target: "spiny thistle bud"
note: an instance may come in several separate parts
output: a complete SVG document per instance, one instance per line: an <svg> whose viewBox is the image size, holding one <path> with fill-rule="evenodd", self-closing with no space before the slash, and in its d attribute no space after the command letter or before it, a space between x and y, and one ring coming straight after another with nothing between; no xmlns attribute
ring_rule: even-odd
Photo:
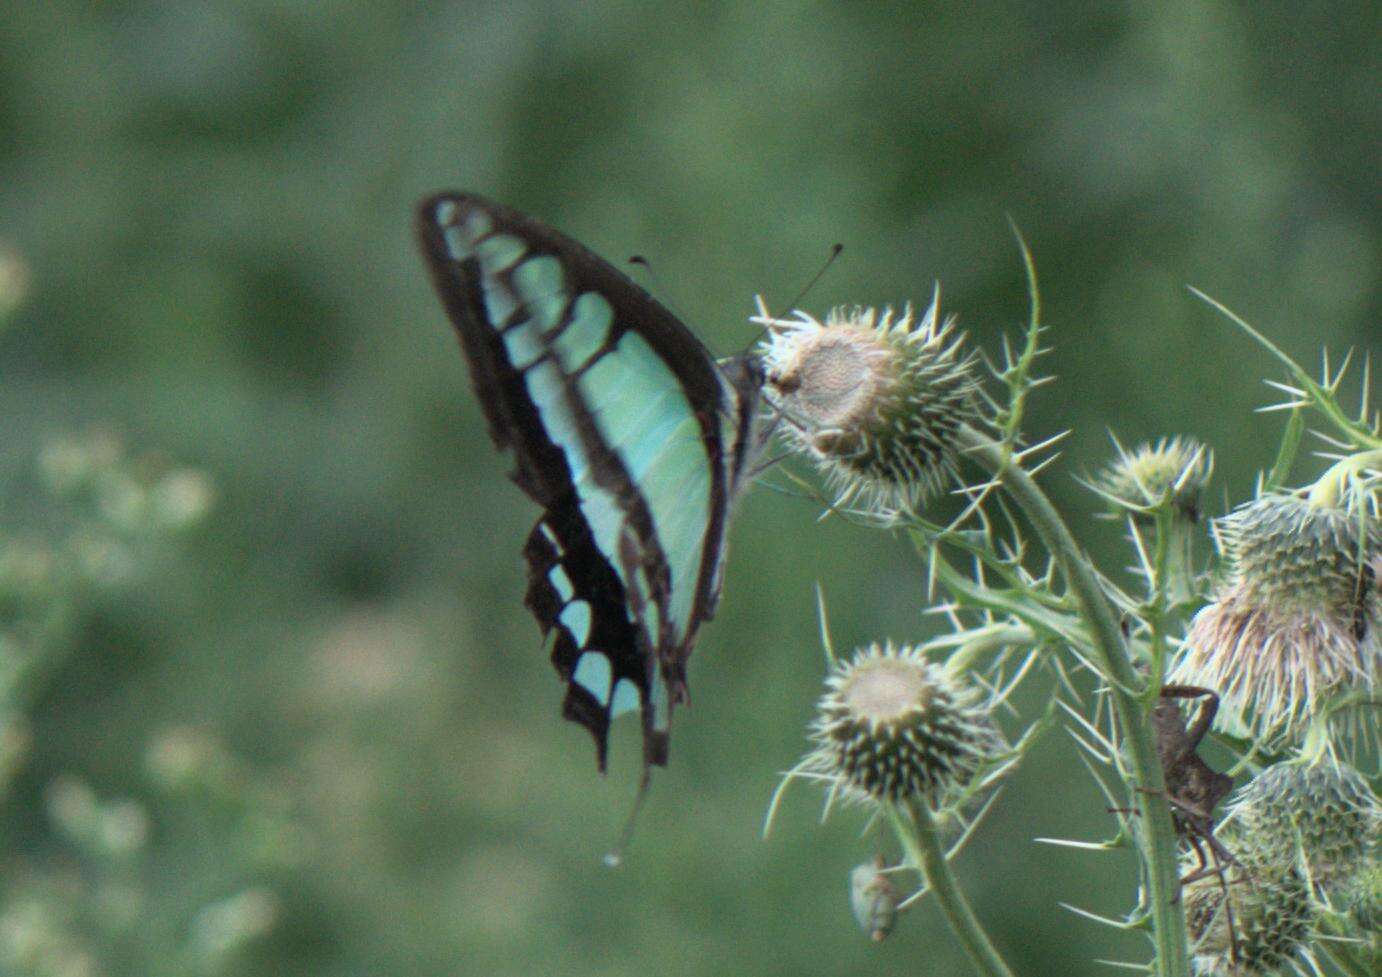
<svg viewBox="0 0 1382 977"><path fill-rule="evenodd" d="M898 318L891 309L833 308L823 322L801 311L795 319L773 319L760 302L760 315L752 319L772 332L763 346L769 400L784 416L789 439L795 448L812 457L846 501L859 496L869 506L915 506L956 476L957 459L956 436L961 425L977 419L977 383L974 374L975 357L962 353L962 336L954 334L953 319L938 320L939 291L923 317L915 320L910 304Z"/></svg>
<svg viewBox="0 0 1382 977"><path fill-rule="evenodd" d="M1319 505L1295 495L1271 494L1245 504L1219 522L1218 530L1225 552L1239 577L1257 597L1295 607L1325 606L1346 615L1359 632L1376 616L1377 590L1363 587L1368 570L1360 565L1359 553L1382 554L1382 531L1375 523L1367 526L1366 538L1361 538L1358 514L1342 507Z"/></svg>
<svg viewBox="0 0 1382 977"><path fill-rule="evenodd" d="M1295 852L1318 892L1328 897L1337 884L1349 881L1370 859L1375 860L1382 831L1382 806L1367 780L1354 768L1325 758L1315 762L1285 761L1267 768L1240 790L1230 807L1236 852L1248 862L1283 857L1283 853Z"/></svg>
<svg viewBox="0 0 1382 977"><path fill-rule="evenodd" d="M1272 745L1298 737L1330 701L1350 691L1373 689L1382 655L1382 600L1375 578L1382 540L1377 523L1361 521L1357 512L1317 504L1295 495L1271 494L1245 504L1219 522L1219 539L1232 571L1225 591L1195 616L1170 682L1211 687L1220 693L1222 726Z"/></svg>
<svg viewBox="0 0 1382 977"><path fill-rule="evenodd" d="M935 806L970 781L982 765L1000 755L1007 747L989 717L983 692L928 660L921 651L907 646L899 648L873 644L856 652L852 662L837 664L828 677L811 733L817 747L808 758L809 768L837 780L851 796L882 801L922 800Z"/></svg>
<svg viewBox="0 0 1382 977"><path fill-rule="evenodd" d="M1198 521L1202 494L1212 474L1213 455L1196 439L1175 436L1139 445L1129 452L1118 445L1118 457L1099 474L1094 486L1121 510L1142 514L1169 503L1176 514L1191 524Z"/></svg>
<svg viewBox="0 0 1382 977"><path fill-rule="evenodd" d="M883 871L885 860L880 856L874 860L860 865L853 869L850 876L851 904L856 920L867 935L875 942L882 942L890 933L896 922L900 898L895 886Z"/></svg>
<svg viewBox="0 0 1382 977"><path fill-rule="evenodd" d="M1316 911L1307 886L1293 870L1276 875L1255 869L1250 880L1232 880L1230 884L1215 876L1190 884L1182 893L1187 925L1192 940L1195 973L1208 977L1277 977L1310 937Z"/></svg>

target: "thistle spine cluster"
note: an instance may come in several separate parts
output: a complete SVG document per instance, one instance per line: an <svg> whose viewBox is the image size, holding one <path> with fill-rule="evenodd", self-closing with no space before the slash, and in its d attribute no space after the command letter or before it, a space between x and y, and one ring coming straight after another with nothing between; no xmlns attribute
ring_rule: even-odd
<svg viewBox="0 0 1382 977"><path fill-rule="evenodd" d="M1196 523L1200 518L1202 496L1213 472L1213 454L1194 438L1173 436L1152 442L1145 442L1128 451L1118 444L1118 457L1100 472L1093 486L1119 510L1116 515L1127 511L1144 522L1152 510L1162 505L1169 505L1173 513L1188 523Z"/></svg>
<svg viewBox="0 0 1382 977"><path fill-rule="evenodd" d="M1281 490L1295 457L1297 430L1287 436L1260 496L1216 523L1226 574L1178 649L1175 637L1208 588L1192 547L1214 461L1194 439L1172 436L1125 451L1091 483L1129 530L1146 594L1125 590L1095 568L1036 482L1028 458L1051 442L1028 447L1020 429L1041 346L1036 297L1025 343L988 367L1009 394L1006 404L981 392L948 320L940 327L935 302L922 320L922 347L934 343L947 367L928 394L906 372L908 345L892 342L894 329L911 338L911 311L833 310L824 323L800 312L791 320L757 316L772 334L762 348L766 394L793 446L813 459L842 494L905 529L930 562L930 581L950 592L941 608L957 625L976 610L1007 650L1028 647L1035 662L1052 634L1107 685L1111 715L1087 718L1071 707L1081 746L1134 790L1164 780L1173 816L1139 802L1135 814L1147 892L1127 924L1151 924L1159 973L1188 974L1187 931L1194 939L1193 968L1206 976L1265 977L1313 965L1330 906L1343 907L1361 930L1375 923L1379 901L1376 847L1376 801L1364 777L1320 780L1311 765L1340 759L1331 724L1373 694L1382 647L1382 537L1379 533L1379 426L1343 416L1334 397L1339 377L1281 388L1328 416L1349 455L1309 490ZM932 890L973 962L986 976L1010 974L958 894L946 863L972 827L963 823L964 805L1016 763L1036 726L1009 748L988 719L1004 695L978 696L963 678L981 644L937 639L926 648L954 650L942 667L915 649L868 648L832 672L812 728L813 752L787 776L824 780L831 794L866 802L891 822L905 856L894 869L864 865L854 873L854 909L871 934L886 871L916 869L926 884L897 909ZM1216 710L1220 725L1248 736L1253 757L1292 752L1291 767L1268 776L1238 800L1231 827L1213 814L1236 774L1194 752ZM1213 706L1167 748L1150 730L1147 703L1170 684L1208 692ZM971 503L949 526L931 522L916 507L957 477L960 452L991 477L967 490ZM1020 508L1051 558L1043 574L1030 568L1022 524L1003 503ZM960 814L963 838L947 853L938 828ZM1177 835L1199 856L1177 873ZM973 562L972 579L949 560L952 549ZM1166 760L1188 749L1199 766ZM1154 680L1139 689L1139 664Z"/></svg>

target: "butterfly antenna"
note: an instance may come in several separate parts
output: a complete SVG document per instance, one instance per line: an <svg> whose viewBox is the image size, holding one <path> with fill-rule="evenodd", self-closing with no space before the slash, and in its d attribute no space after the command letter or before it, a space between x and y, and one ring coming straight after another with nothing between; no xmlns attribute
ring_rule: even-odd
<svg viewBox="0 0 1382 977"><path fill-rule="evenodd" d="M636 824L649 792L652 769L650 765L645 764L633 805L622 829L615 847L603 857L604 864L610 868L616 868L622 865L626 852L631 844Z"/></svg>
<svg viewBox="0 0 1382 977"><path fill-rule="evenodd" d="M798 307L811 290L816 286L845 248L842 243L837 242L830 248L830 253L819 269L786 307L788 311ZM759 314L755 321L763 322L765 326L749 345L745 351L760 343L771 328L766 323L777 319L769 311L765 302L758 296Z"/></svg>
<svg viewBox="0 0 1382 977"><path fill-rule="evenodd" d="M815 285L819 282L842 252L844 247L842 243L836 242L831 248L830 254L817 272L788 305L788 311L798 306Z"/></svg>

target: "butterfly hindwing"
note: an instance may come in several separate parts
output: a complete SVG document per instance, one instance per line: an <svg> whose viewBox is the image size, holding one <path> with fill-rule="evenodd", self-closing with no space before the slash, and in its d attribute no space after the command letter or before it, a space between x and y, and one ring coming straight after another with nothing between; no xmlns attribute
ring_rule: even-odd
<svg viewBox="0 0 1382 977"><path fill-rule="evenodd" d="M458 333L495 442L515 455L514 479L545 511L524 549L531 573L526 603L553 642L552 661L568 687L562 713L592 731L603 768L610 718L637 705L643 717L645 763L665 763L671 707L684 696L684 667L700 623L714 611L730 501L750 445L758 383L731 384L693 335L645 292L581 245L522 215L474 196L444 193L422 203L418 228L435 283Z"/></svg>
<svg viewBox="0 0 1382 977"><path fill-rule="evenodd" d="M534 528L523 551L529 566L529 583L525 601L545 634L552 637L551 659L560 676L569 684L562 708L563 716L588 728L596 738L598 766L604 768L610 719L638 708L645 715L645 753L649 763L665 763L667 736L651 730L650 691L656 678L653 659L626 609L623 585L599 553L579 519L554 520L547 515Z"/></svg>

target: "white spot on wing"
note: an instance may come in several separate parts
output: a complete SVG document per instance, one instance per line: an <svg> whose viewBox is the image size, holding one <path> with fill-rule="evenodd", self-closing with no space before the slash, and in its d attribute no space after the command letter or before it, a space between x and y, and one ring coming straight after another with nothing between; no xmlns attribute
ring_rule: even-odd
<svg viewBox="0 0 1382 977"><path fill-rule="evenodd" d="M596 650L588 650L580 657L572 677L574 681L592 694L601 704L607 704L610 697L612 677L611 663L603 652Z"/></svg>
<svg viewBox="0 0 1382 977"><path fill-rule="evenodd" d="M639 696L637 687L630 679L626 678L620 680L614 689L610 704L610 713L612 717L636 710L639 706Z"/></svg>
<svg viewBox="0 0 1382 977"><path fill-rule="evenodd" d="M591 622L591 611L590 606L586 601L576 600L569 603L564 607L559 616L560 621L570 632L579 646L584 646L589 637Z"/></svg>
<svg viewBox="0 0 1382 977"><path fill-rule="evenodd" d="M550 581L564 602L570 601L574 593L574 588L568 576L561 565L556 565L550 571L548 575Z"/></svg>

